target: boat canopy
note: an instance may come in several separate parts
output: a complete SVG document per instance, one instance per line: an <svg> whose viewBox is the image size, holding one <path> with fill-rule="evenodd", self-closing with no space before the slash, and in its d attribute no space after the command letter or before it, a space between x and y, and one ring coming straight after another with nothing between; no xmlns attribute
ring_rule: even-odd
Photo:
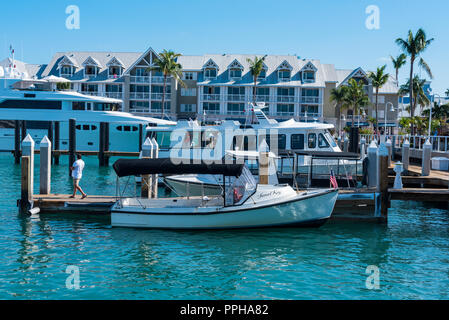
<svg viewBox="0 0 449 320"><path fill-rule="evenodd" d="M225 162L214 162L210 164L205 162L197 163L191 163L192 161L188 159L185 160L179 159L174 160L169 158L163 159L119 159L112 165L118 177L122 177L134 175L161 174L206 174L232 176L238 177L240 176L245 165L243 164L229 164Z"/></svg>

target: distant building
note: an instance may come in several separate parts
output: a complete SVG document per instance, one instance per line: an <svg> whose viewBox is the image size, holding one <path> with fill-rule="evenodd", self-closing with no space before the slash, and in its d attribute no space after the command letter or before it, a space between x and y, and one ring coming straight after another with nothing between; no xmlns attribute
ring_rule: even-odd
<svg viewBox="0 0 449 320"><path fill-rule="evenodd" d="M42 73L41 77L52 75L69 79L73 90L84 93L122 99L124 110L140 115L161 116L163 77L161 73L147 70L158 55L150 48L145 52L60 52L55 55ZM302 59L293 55L267 55L264 62L264 69L257 79L256 102L265 102L267 116L281 120L293 118L302 121L318 121L338 124L337 113L334 104L329 101L331 89L346 84L351 77L364 81L366 91L372 102L374 97L372 87L363 68L348 70L337 69L331 64L323 64L317 59ZM183 80L188 87L182 87L169 77L167 84L164 111L173 119L186 119L206 116L207 120L230 119L244 120L250 111L249 103L253 102L253 94L254 80L249 68L248 59L254 59L255 55L239 54L208 54L193 56L180 56L177 61L183 66ZM379 110L384 110L384 105L390 102L397 108L398 100L396 82L391 77L388 83L380 90L379 101ZM387 120L392 122L396 120L397 113L387 112ZM371 106L366 109L367 116L373 116ZM352 114L345 113L346 119L351 119ZM384 112L379 111L380 121Z"/></svg>

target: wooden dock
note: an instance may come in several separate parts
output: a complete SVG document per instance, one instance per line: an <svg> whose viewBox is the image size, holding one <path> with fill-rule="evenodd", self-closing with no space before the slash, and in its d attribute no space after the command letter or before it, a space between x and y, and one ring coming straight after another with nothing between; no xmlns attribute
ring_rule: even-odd
<svg viewBox="0 0 449 320"><path fill-rule="evenodd" d="M100 196L96 195L81 199L81 195L74 198L70 198L70 195L64 194L51 194L49 195L34 195L32 199L34 207L39 207L41 213L59 213L63 212L93 214L110 214L110 209L116 201L116 197L110 196Z"/></svg>

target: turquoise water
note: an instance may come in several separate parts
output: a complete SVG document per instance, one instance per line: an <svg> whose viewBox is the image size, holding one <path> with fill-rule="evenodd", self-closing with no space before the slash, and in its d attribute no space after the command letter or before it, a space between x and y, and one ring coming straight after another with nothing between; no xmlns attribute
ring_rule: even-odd
<svg viewBox="0 0 449 320"><path fill-rule="evenodd" d="M392 202L388 226L362 223L329 223L319 229L286 229L190 232L122 229L110 228L108 217L92 217L63 214L43 215L36 217L20 217L15 206L20 190L20 167L14 165L12 155L0 154L0 299L449 299L449 215L447 210L431 208L418 203ZM97 158L85 158L87 164L81 185L89 194L115 194L115 179L111 168L97 168ZM62 165L53 169L53 192L68 193L71 189L66 160L62 157ZM379 267L379 289L367 289L365 282L368 276L365 272L368 265ZM66 285L68 265L79 268L80 289L69 289ZM38 174L35 178L35 189L38 190Z"/></svg>

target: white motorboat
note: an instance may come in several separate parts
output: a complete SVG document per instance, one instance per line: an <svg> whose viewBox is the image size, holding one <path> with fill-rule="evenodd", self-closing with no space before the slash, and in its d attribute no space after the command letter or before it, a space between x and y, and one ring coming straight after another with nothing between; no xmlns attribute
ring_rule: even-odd
<svg viewBox="0 0 449 320"><path fill-rule="evenodd" d="M193 164L188 160L173 164L172 159L118 159L113 166L118 177L141 175L185 173L189 174L201 172L207 174L223 176L223 193L218 196L206 196L163 198L120 197L112 208L111 223L113 227L155 228L170 229L212 229L245 228L280 227L301 227L319 226L325 223L331 216L338 194L337 189L320 189L309 191L296 191L288 185L257 184L248 168L243 164L231 164L221 163L207 164L203 163ZM230 185L224 182L230 177L235 177L234 182Z"/></svg>

